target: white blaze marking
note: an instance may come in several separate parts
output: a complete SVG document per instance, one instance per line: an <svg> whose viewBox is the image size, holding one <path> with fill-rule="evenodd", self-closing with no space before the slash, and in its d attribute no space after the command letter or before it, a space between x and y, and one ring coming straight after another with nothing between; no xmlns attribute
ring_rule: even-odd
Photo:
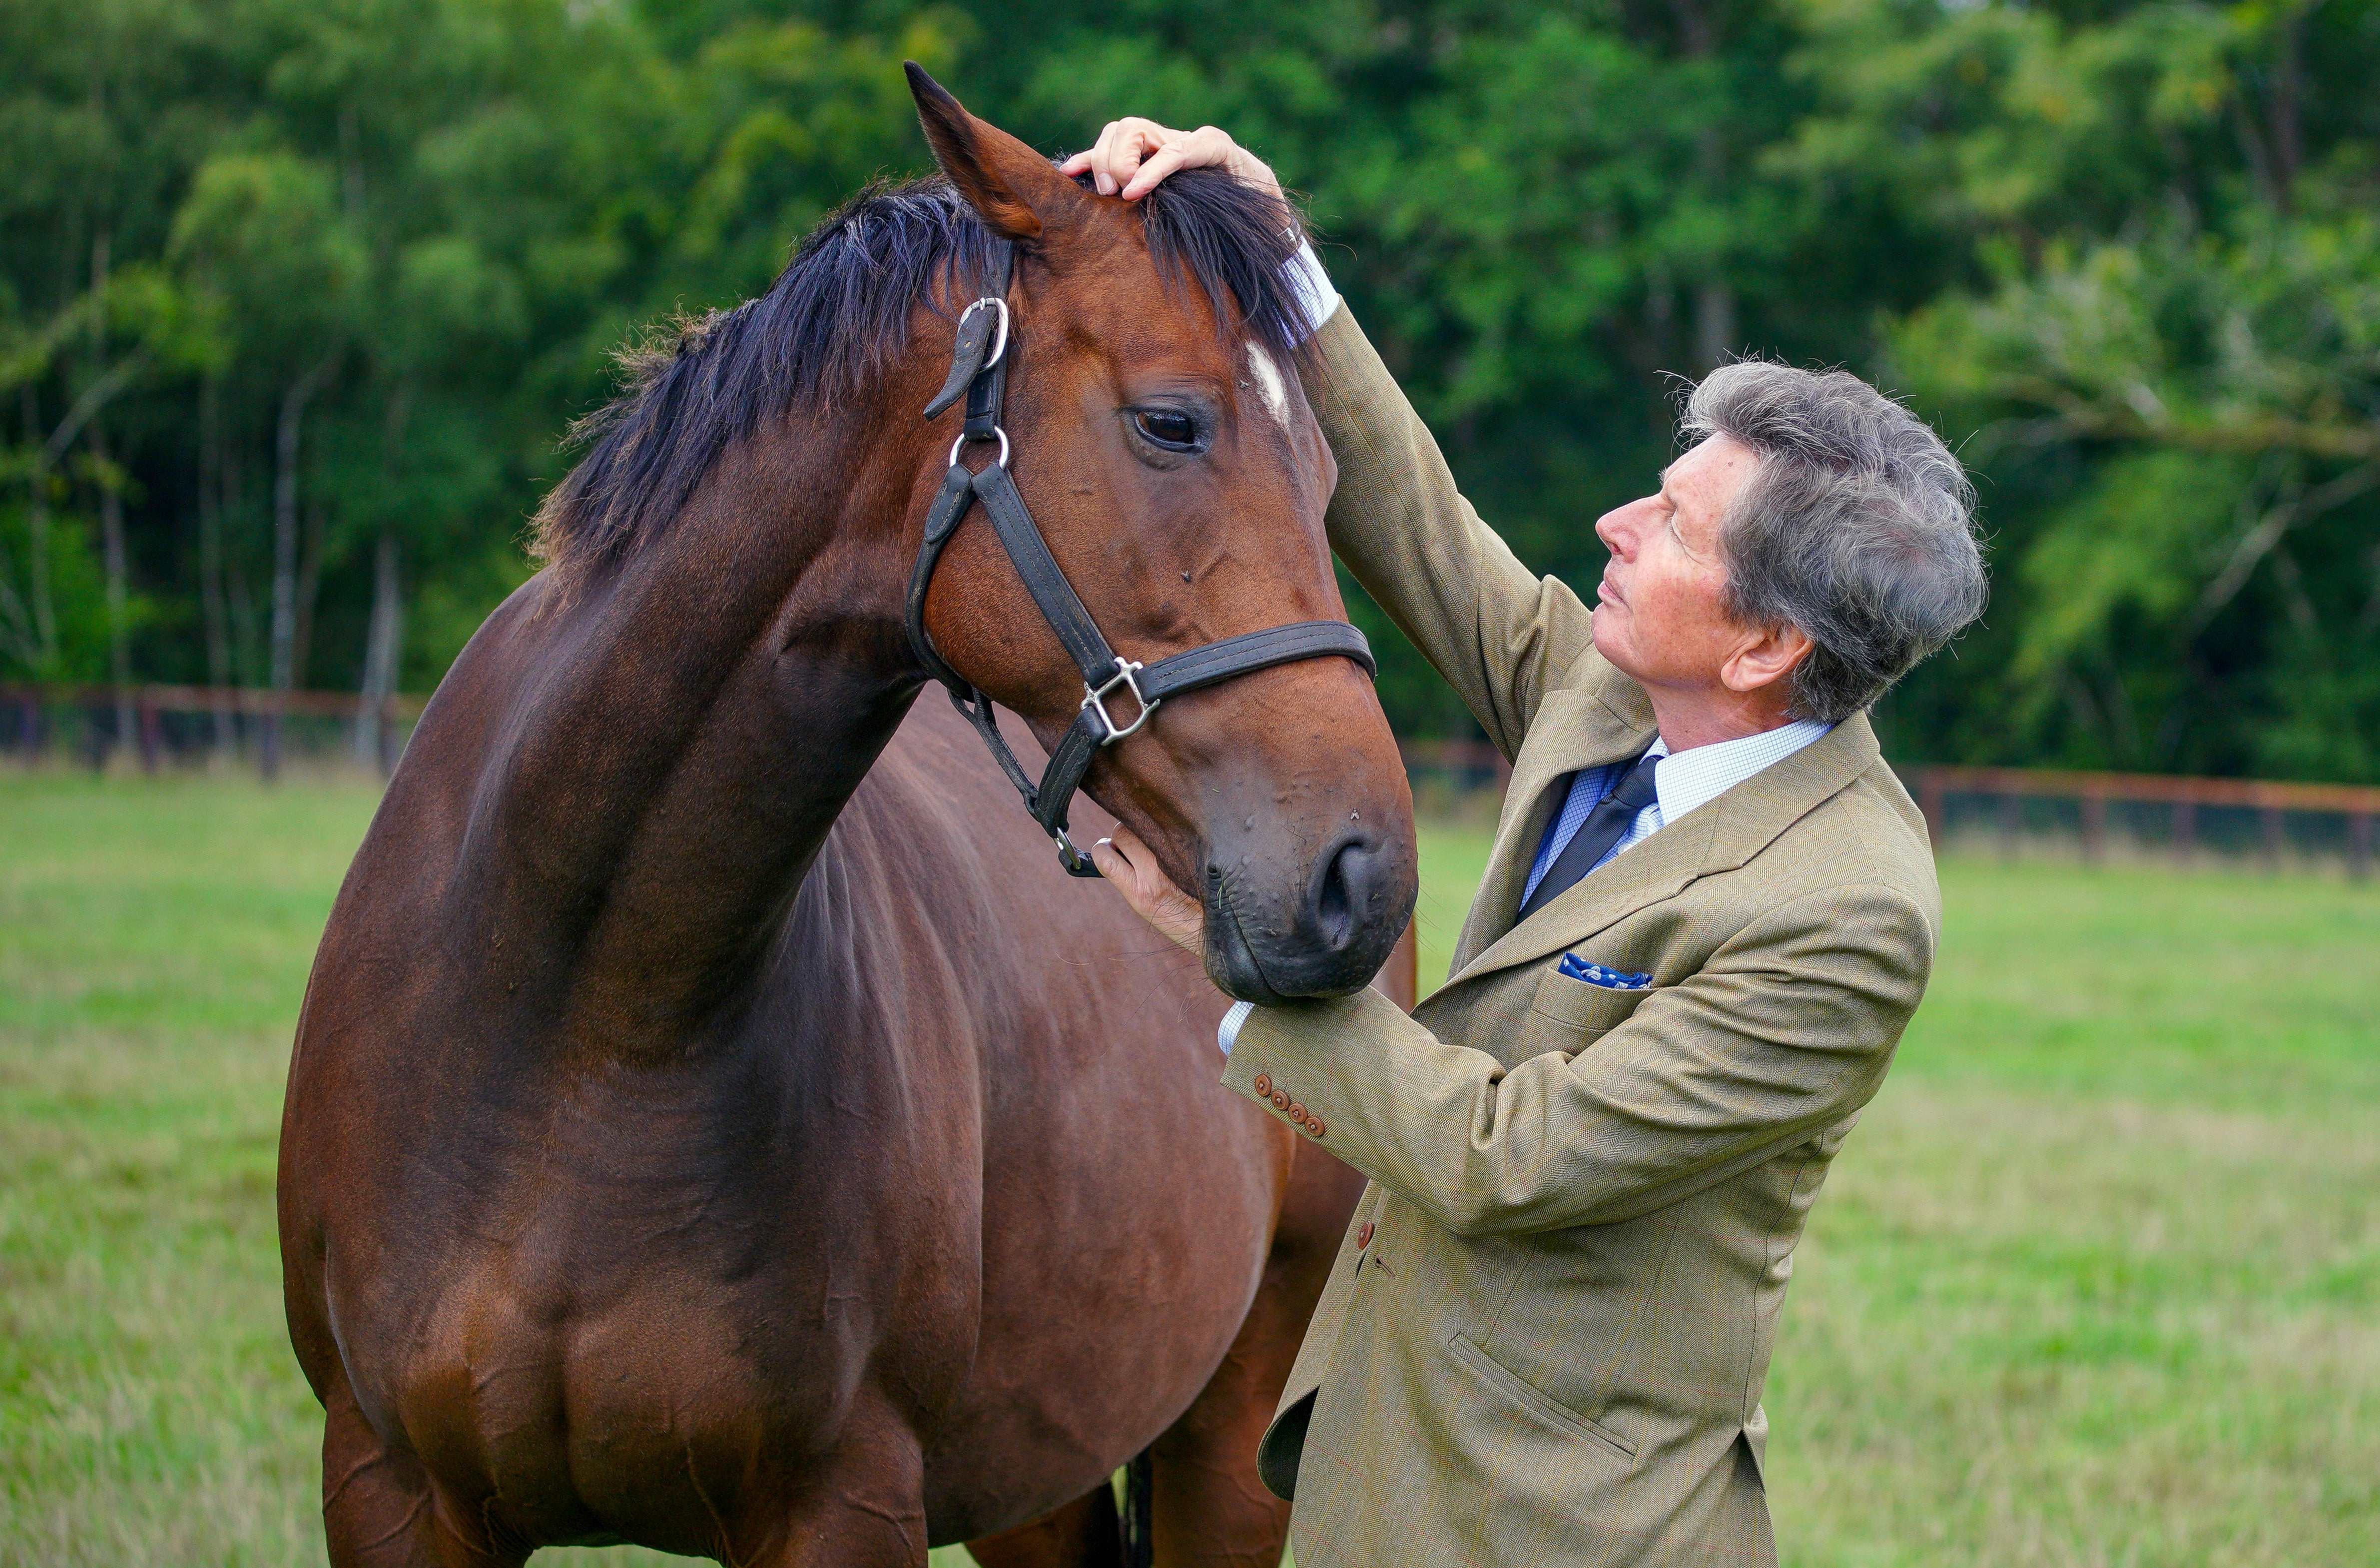
<svg viewBox="0 0 2380 1568"><path fill-rule="evenodd" d="M1289 424L1289 409L1285 387L1281 375L1265 350L1257 343L1250 342L1247 346L1248 359L1257 385L1266 404L1277 419L1285 427Z"/></svg>

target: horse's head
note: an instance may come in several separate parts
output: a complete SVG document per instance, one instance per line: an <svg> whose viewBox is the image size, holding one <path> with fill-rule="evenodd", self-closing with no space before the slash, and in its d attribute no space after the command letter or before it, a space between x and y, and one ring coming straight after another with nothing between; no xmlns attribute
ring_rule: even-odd
<svg viewBox="0 0 2380 1568"><path fill-rule="evenodd" d="M1115 650L1143 663L1262 627L1344 617L1322 521L1336 468L1295 374L1296 307L1280 273L1296 248L1294 217L1275 196L1197 170L1135 204L1088 193L1023 143L978 119L913 66L911 82L937 161L990 229L1017 243L1004 420L1015 482L1063 573ZM1280 664L1169 699L1143 729L1099 751L1084 787L1152 845L1168 873L1206 905L1208 972L1232 996L1259 1001L1351 992L1378 971L1410 916L1417 885L1411 798L1399 755L1366 671L1331 655ZM1075 719L1086 684L978 509L951 540L925 604L934 646L967 680L1026 719L1048 746ZM961 419L955 409L936 420L935 472ZM1132 722L1131 699L1117 695L1117 722Z"/></svg>

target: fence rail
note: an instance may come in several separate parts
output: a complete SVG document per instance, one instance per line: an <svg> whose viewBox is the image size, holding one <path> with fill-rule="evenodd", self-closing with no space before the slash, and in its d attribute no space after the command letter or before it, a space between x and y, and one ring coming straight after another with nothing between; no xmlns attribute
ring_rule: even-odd
<svg viewBox="0 0 2380 1568"><path fill-rule="evenodd" d="M114 747L132 745L144 771L155 772L168 748L164 718L180 715L212 720L216 727L211 744L221 745L243 728L252 736L259 766L270 777L276 772L283 753L283 721L295 718L355 722L373 719L372 748L383 771L393 764L397 727L419 718L427 699L396 693L374 702L358 693L188 686L43 683L0 683L0 713L13 722L12 749L28 761L38 760L55 736L54 711L66 710L85 715L90 760L100 765Z"/></svg>
<svg viewBox="0 0 2380 1568"><path fill-rule="evenodd" d="M2085 860L2098 860L2106 851L2111 803L2162 808L2167 846L2176 858L2187 861L2196 854L2202 838L2202 813L2210 810L2252 811L2265 859L2277 867L2286 850L2289 818L2341 819L2344 856L2351 876L2368 876L2373 857L2374 817L2380 815L2380 788L2273 781L1929 765L1904 769L1937 842L1947 833L1949 800L1956 794L1997 798L2000 836L2011 845L2022 830L2023 803L2028 800L2073 801L2079 807L2079 838Z"/></svg>
<svg viewBox="0 0 2380 1568"><path fill-rule="evenodd" d="M2367 876L2373 860L2374 820L2380 818L2380 787L2289 782L1942 765L1911 765L1898 768L1918 802L1937 845L1949 832L1952 796L1984 797L1996 803L1997 830L2010 849L2025 830L2027 801L2073 803L2081 850L2087 860L2102 857L2110 835L2109 806L2146 808L2147 825L2161 829L2165 845L2177 858L2192 858L2204 840L2203 813L2252 812L2257 841L2267 862L2278 865L2288 846L2290 819L2321 819L2344 829L2336 841L2352 875ZM1402 744L1408 769L1449 775L1464 784L1501 789L1510 778L1510 767L1493 747L1483 741L1420 740Z"/></svg>
<svg viewBox="0 0 2380 1568"><path fill-rule="evenodd" d="M2251 812L2265 858L2277 866L2287 849L2289 819L2323 819L2344 826L2338 842L2351 875L2368 876L2374 855L2374 821L2380 819L2380 787L2270 781L1941 765L1901 766L1937 845L1949 835L1952 797L1981 797L1996 802L1997 831L2011 850L2025 830L2026 802L2073 803L2082 856L2096 861L2109 840L2109 806L2145 808L2160 818L2165 844L2179 859L2193 857L2203 840L2202 812ZM249 728L259 766L271 777L281 759L281 723L288 717L355 722L375 716L370 700L355 693L190 686L0 683L0 735L13 727L13 750L30 761L40 758L52 735L51 711L66 709L88 715L91 761L103 762L111 745L133 744L143 769L154 772L166 749L163 717L175 714L213 719L218 745L237 721ZM1485 741L1426 739L1400 743L1409 770L1448 775L1465 786L1503 789L1512 771L1500 753ZM378 703L371 748L384 771L395 760L398 725L419 719L427 699L400 693Z"/></svg>

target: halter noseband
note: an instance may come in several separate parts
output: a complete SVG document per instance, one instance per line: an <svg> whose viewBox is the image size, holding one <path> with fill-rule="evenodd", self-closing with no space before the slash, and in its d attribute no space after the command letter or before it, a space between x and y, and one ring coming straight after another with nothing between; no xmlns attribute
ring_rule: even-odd
<svg viewBox="0 0 2380 1568"><path fill-rule="evenodd" d="M1344 621L1305 621L1243 634L1145 664L1123 657L1108 643L1050 553L1008 472L1012 448L1001 425L1012 326L1006 299L1014 269L1014 243L1002 238L994 242L986 292L962 313L950 376L923 413L930 420L965 394L966 415L941 486L929 510L905 602L905 629L916 653L978 731L1037 822L1054 839L1062 867L1077 878L1100 875L1067 835L1069 805L1098 750L1140 730L1165 698L1283 663L1332 655L1347 657L1376 675L1375 661L1362 632ZM924 626L925 601L941 552L978 499L1026 590L1080 671L1086 690L1076 717L1052 751L1038 784L1029 778L1000 732L991 700L941 657ZM968 443L998 441L998 459L978 472L958 461ZM1108 703L1127 695L1137 708L1128 723L1119 723Z"/></svg>

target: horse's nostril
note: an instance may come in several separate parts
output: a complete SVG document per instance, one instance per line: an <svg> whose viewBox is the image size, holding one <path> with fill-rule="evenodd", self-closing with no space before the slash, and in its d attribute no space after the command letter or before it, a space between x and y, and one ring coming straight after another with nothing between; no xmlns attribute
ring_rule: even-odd
<svg viewBox="0 0 2380 1568"><path fill-rule="evenodd" d="M1317 936L1327 951L1341 951L1353 940L1358 913L1366 903L1370 884L1376 878L1378 851L1367 836L1355 836L1344 841L1325 865L1319 881L1314 911Z"/></svg>
<svg viewBox="0 0 2380 1568"><path fill-rule="evenodd" d="M1302 868L1303 877L1283 883L1277 871L1289 869L1270 857L1248 857L1239 871L1218 882L1212 864L1208 869L1208 961L1218 983L1237 998L1268 1003L1284 998L1346 995L1370 980L1401 931L1413 897L1410 842L1391 838L1366 826L1342 831Z"/></svg>

